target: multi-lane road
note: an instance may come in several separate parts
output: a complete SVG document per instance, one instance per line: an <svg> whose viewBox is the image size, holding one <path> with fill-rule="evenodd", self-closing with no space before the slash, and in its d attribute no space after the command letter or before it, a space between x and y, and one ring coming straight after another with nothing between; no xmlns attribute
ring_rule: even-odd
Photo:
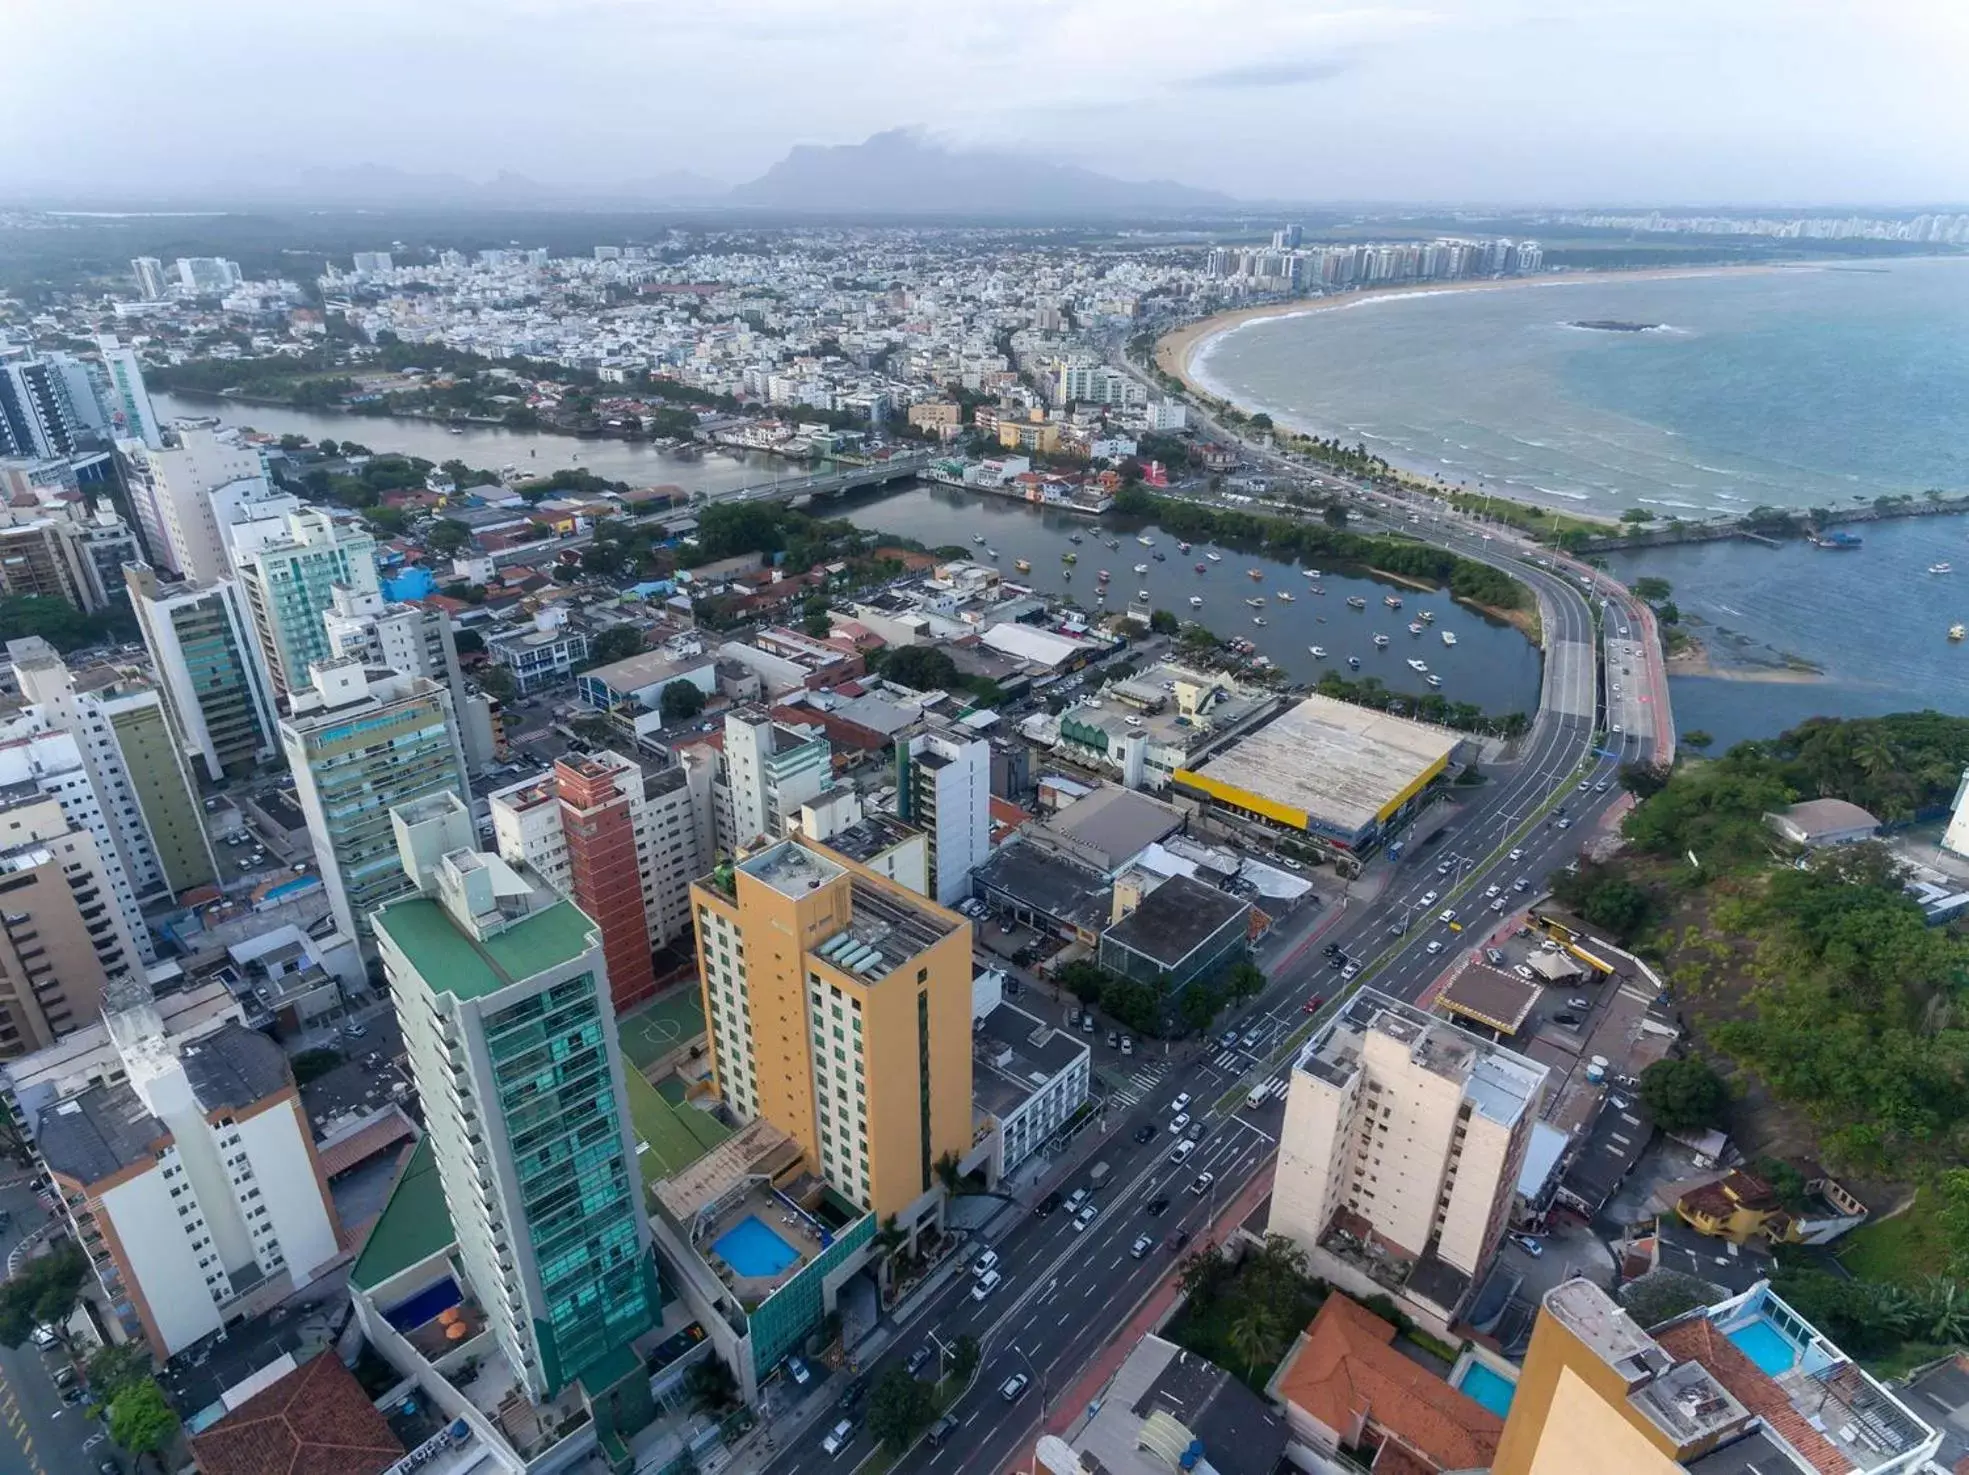
<svg viewBox="0 0 1969 1475"><path fill-rule="evenodd" d="M981 1475L1006 1468L1129 1315L1173 1271L1172 1231L1197 1236L1273 1157L1282 1108L1276 1099L1253 1111L1244 1094L1259 1083L1285 1080L1310 1000L1323 998L1322 1015L1357 984L1415 1000L1465 948L1479 945L1566 864L1620 794L1617 767L1652 756L1664 693L1656 653L1638 646L1640 612L1617 586L1455 519L1427 529L1429 539L1509 570L1538 594L1547 667L1540 711L1512 763L1494 766L1485 784L1410 830L1412 846L1374 900L1337 910L1318 936L1341 950L1337 961L1308 945L1276 966L1267 988L1234 1022L1253 1047L1211 1045L1176 1058L1131 1106L1113 1105L1105 1121L1107 1136L1086 1160L1106 1163L1111 1174L1094 1197L1100 1216L1080 1231L1063 1211L1027 1215L994 1243L1004 1284L980 1302L967 1275L929 1299L864 1376L870 1385L916 1348L970 1334L984 1351L972 1386L950 1407L958 1430L935 1447L922 1440L893 1467L910 1475ZM826 1408L768 1466L774 1475L845 1475L875 1453L865 1429L831 1457L820 1442L839 1415ZM1184 1093L1205 1134L1186 1162L1171 1161L1175 1100ZM1029 1384L1010 1401L1000 1391L1019 1372ZM1591 600L1611 600L1602 631ZM1349 983L1335 967L1344 960L1360 965ZM1458 910L1458 931L1440 921L1445 907ZM1395 501L1390 522L1401 530L1406 507ZM1201 1194L1189 1191L1204 1172L1213 1180Z"/></svg>

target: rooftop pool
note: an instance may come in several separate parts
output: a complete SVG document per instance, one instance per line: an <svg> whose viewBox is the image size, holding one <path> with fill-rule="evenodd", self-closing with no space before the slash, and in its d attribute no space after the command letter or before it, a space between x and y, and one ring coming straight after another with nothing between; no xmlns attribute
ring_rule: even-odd
<svg viewBox="0 0 1969 1475"><path fill-rule="evenodd" d="M1500 1375L1484 1364L1473 1360L1465 1368L1456 1386L1464 1394L1501 1419L1507 1417L1515 1394L1515 1382Z"/></svg>
<svg viewBox="0 0 1969 1475"><path fill-rule="evenodd" d="M770 1278L798 1260L800 1253L755 1214L749 1214L723 1233L711 1247L738 1275L748 1278Z"/></svg>
<svg viewBox="0 0 1969 1475"><path fill-rule="evenodd" d="M1798 1351L1791 1341L1765 1316L1760 1315L1727 1330L1729 1340L1768 1376L1776 1377L1791 1370L1798 1360Z"/></svg>

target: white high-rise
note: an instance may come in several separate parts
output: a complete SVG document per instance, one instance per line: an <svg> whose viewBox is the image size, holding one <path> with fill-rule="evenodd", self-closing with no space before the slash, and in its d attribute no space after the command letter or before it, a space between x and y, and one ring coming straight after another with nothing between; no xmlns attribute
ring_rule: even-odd
<svg viewBox="0 0 1969 1475"><path fill-rule="evenodd" d="M369 667L422 676L445 685L450 692L469 771L475 773L493 761L495 746L489 700L470 693L466 687L448 617L440 610L402 602L386 601L379 592L338 584L331 589L331 605L322 617L332 659L359 658Z"/></svg>
<svg viewBox="0 0 1969 1475"><path fill-rule="evenodd" d="M969 897L971 872L990 858L990 746L986 740L954 724L934 722L924 731L896 742L899 816L924 830L929 837L930 895L946 906Z"/></svg>
<svg viewBox="0 0 1969 1475"><path fill-rule="evenodd" d="M159 301L170 293L172 283L170 274L162 261L154 257L141 257L132 259L130 266L137 285L140 298L147 301Z"/></svg>
<svg viewBox="0 0 1969 1475"><path fill-rule="evenodd" d="M161 448L164 440L143 378L141 363L134 349L123 347L116 335L101 335L96 339L108 385L110 429L112 437L138 439L149 449Z"/></svg>
<svg viewBox="0 0 1969 1475"><path fill-rule="evenodd" d="M819 729L808 731L776 720L765 707L754 704L733 709L725 718L724 787L720 818L725 821L719 847L731 853L763 837L776 840L786 834L786 823L803 804L832 787L831 746Z"/></svg>
<svg viewBox="0 0 1969 1475"><path fill-rule="evenodd" d="M194 582L208 583L232 574L215 500L253 500L272 495L260 453L212 430L182 431L178 445L145 450L149 492L168 548L152 550L176 573Z"/></svg>

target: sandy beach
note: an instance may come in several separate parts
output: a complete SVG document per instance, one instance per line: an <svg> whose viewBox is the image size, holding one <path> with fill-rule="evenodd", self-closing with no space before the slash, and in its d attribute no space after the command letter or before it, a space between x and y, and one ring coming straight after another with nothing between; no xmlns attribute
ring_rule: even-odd
<svg viewBox="0 0 1969 1475"><path fill-rule="evenodd" d="M1251 322L1342 309L1377 299L1486 291L1547 288L1627 281L1643 281L1757 273L1799 268L1754 264L1625 271L1566 273L1451 284L1434 282L1342 293L1319 298L1291 300L1217 314L1163 334L1156 344L1155 359L1158 368L1181 381L1191 392L1211 401L1220 398L1193 377L1193 365L1198 352L1210 341Z"/></svg>

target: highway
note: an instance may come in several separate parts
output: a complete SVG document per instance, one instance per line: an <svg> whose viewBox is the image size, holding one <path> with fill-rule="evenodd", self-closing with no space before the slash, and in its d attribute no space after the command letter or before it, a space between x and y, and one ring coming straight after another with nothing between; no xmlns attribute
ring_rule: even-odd
<svg viewBox="0 0 1969 1475"><path fill-rule="evenodd" d="M1095 1197L1100 1217L1083 1232L1063 1212L1028 1215L994 1243L1006 1281L990 1299L974 1300L968 1275L931 1298L865 1374L869 1386L914 1349L968 1333L978 1338L984 1355L971 1387L951 1405L960 1429L935 1449L922 1440L891 1467L915 1475L980 1475L1006 1469L1039 1431L1042 1420L1180 1257L1163 1243L1174 1228L1196 1233L1272 1159L1283 1108L1279 1098L1247 1111L1243 1094L1260 1082L1285 1080L1315 994L1325 1015L1357 984L1416 1000L1465 949L1514 924L1517 908L1542 891L1620 795L1619 764L1650 759L1665 698L1657 652L1639 652L1617 632L1640 612L1616 585L1595 583L1592 592L1616 599L1605 661L1588 596L1591 573L1449 517L1422 535L1512 572L1538 594L1547 658L1540 710L1513 763L1494 767L1482 787L1457 791L1454 812L1420 820L1390 882L1373 901L1342 906L1314 936L1360 966L1350 984L1312 940L1274 966L1268 988L1235 1018L1239 1032L1259 1031L1255 1052L1209 1042L1179 1055L1132 1105L1112 1104L1102 1144L1088 1158L1108 1163L1113 1175ZM832 1458L820 1442L837 1417L825 1384L811 1423L766 1466L775 1475L853 1471L876 1452L865 1429ZM1170 1162L1172 1102L1186 1092L1205 1135L1186 1163ZM1020 1371L1032 1384L1013 1402L998 1390ZM1624 689L1609 711L1607 670ZM1399 502L1388 526L1412 533ZM1138 1259L1130 1248L1142 1234L1157 1242ZM1215 1179L1201 1195L1188 1187L1204 1171ZM1456 908L1461 931L1438 920L1444 908ZM1603 722L1623 728L1596 746Z"/></svg>

